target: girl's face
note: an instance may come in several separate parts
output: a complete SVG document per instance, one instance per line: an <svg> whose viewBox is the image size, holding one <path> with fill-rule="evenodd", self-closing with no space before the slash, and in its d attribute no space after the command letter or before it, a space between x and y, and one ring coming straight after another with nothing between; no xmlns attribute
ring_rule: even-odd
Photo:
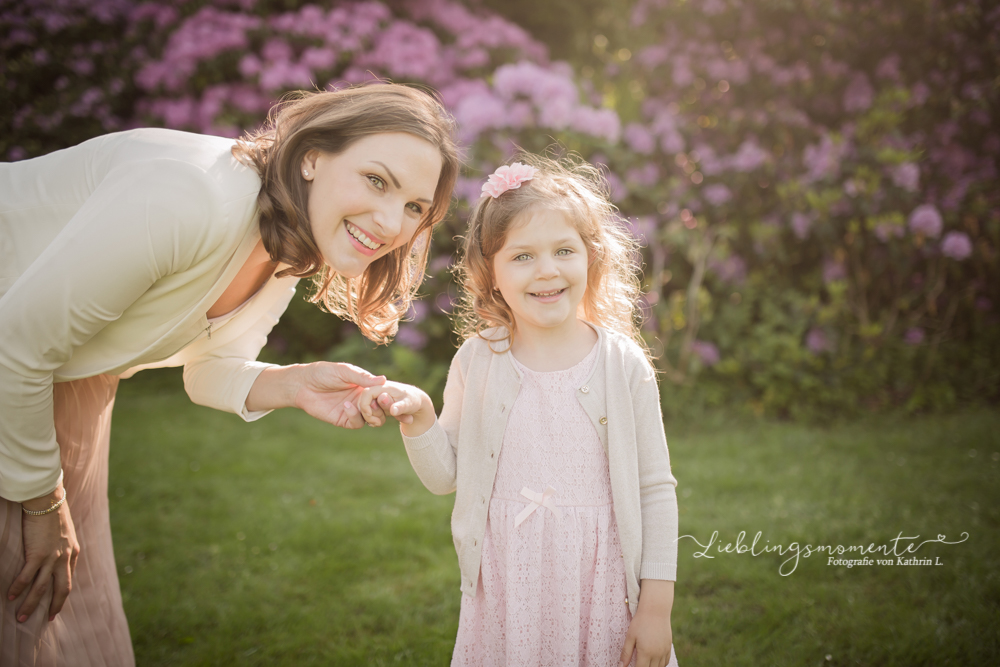
<svg viewBox="0 0 1000 667"><path fill-rule="evenodd" d="M309 184L307 208L312 233L326 264L337 273L348 278L356 278L375 260L410 242L424 213L431 206L442 168L440 151L430 142L410 134L396 132L370 135L357 140L341 153L331 154L313 150L306 153L301 166L301 175Z"/></svg>
<svg viewBox="0 0 1000 667"><path fill-rule="evenodd" d="M492 259L495 285L513 312L518 336L547 336L573 333L578 325L578 307L585 294L589 261L587 248L577 229L563 212L542 207L535 207L520 214L512 223L502 248Z"/></svg>

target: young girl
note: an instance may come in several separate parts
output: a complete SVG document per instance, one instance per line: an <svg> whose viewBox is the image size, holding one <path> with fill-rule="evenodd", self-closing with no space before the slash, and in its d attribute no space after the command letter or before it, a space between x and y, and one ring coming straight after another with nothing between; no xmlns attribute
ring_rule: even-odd
<svg viewBox="0 0 1000 667"><path fill-rule="evenodd" d="M677 556L677 506L654 371L641 344L634 319L638 287L633 261L635 246L606 198L599 172L591 166L525 156L492 174L472 215L459 270L465 293L464 343L451 364L439 420L428 396L417 388L392 382L363 392L356 404L368 420L373 397L400 422L408 457L424 485L435 494L457 493L451 524L461 571L462 602L453 665L625 665L654 666L675 665L670 621Z"/></svg>

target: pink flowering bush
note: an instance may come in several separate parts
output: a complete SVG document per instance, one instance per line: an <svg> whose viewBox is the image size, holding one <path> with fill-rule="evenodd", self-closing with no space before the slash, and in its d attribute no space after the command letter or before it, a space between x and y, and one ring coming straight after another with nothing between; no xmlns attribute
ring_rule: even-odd
<svg viewBox="0 0 1000 667"><path fill-rule="evenodd" d="M589 46L569 63L550 60L547 48L527 32L536 16L495 1L412 0L302 1L294 0L39 0L0 6L0 79L5 87L0 153L9 161L39 155L108 131L151 125L231 136L259 125L270 107L288 90L338 87L378 78L434 87L458 121L467 159L452 214L436 235L424 295L389 350L372 350L354 333L296 299L270 341L268 354L294 359L315 356L345 357L438 385L453 349L449 316L458 295L450 271L465 219L487 176L519 146L537 152L555 144L602 165L611 196L644 246L643 330L672 389L664 395L746 406L757 413L797 414L906 405L912 409L946 407L965 397L999 398L1000 190L996 186L1000 137L993 67L1000 57L1000 11L982 0L909 2L902 0L754 0L635 0L628 7L606 0L601 35L590 25L566 25L562 31Z"/></svg>

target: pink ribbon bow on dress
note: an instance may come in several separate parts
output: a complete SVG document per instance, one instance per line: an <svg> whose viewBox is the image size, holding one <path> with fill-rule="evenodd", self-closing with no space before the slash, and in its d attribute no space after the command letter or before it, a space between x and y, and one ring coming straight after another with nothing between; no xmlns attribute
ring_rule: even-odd
<svg viewBox="0 0 1000 667"><path fill-rule="evenodd" d="M552 511L558 519L561 519L561 512L554 500L556 491L552 486L548 486L543 493L538 493L534 492L527 487L522 488L521 495L532 502L522 510L517 516L515 520L515 528L525 521L536 509L543 506Z"/></svg>

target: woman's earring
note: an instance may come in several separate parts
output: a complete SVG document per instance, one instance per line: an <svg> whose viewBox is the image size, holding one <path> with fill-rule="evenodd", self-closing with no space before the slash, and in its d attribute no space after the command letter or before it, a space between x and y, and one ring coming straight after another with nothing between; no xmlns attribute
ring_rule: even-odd
<svg viewBox="0 0 1000 667"><path fill-rule="evenodd" d="M303 170L303 175L306 177L310 176L308 170L304 169Z"/></svg>

